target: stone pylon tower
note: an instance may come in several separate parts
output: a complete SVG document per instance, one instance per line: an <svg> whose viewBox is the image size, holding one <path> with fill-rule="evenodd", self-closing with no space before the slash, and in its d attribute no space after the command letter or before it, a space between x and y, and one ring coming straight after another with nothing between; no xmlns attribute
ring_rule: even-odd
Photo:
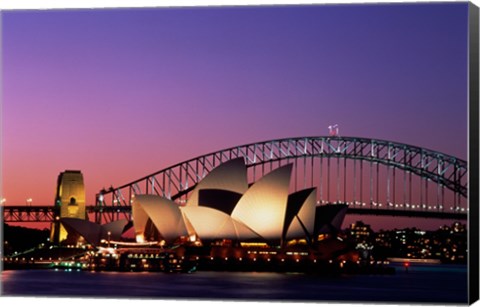
<svg viewBox="0 0 480 307"><path fill-rule="evenodd" d="M59 219L65 217L82 219L86 219L85 196L85 190L83 176L81 171L67 170L59 174L57 184L57 188L55 200L55 207L57 214L56 220L52 223L51 236L51 242L58 244L67 239L68 234L64 226L60 224Z"/></svg>

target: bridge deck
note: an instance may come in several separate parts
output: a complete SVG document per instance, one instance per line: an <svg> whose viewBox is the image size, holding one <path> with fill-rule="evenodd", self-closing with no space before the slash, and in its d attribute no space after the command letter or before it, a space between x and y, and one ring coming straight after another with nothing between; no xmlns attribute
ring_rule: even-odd
<svg viewBox="0 0 480 307"><path fill-rule="evenodd" d="M468 220L468 214L464 212L430 211L415 211L411 210L363 208L349 207L347 213L348 214L364 215L385 216L415 217L426 218L461 220ZM3 222L50 222L54 221L57 212L53 206L2 206L3 212ZM87 213L92 214L109 214L113 215L121 213L131 214L131 207L117 206L92 206L86 206Z"/></svg>
<svg viewBox="0 0 480 307"><path fill-rule="evenodd" d="M348 214L366 215L387 216L415 217L426 218L446 219L459 220L468 220L468 214L466 213L449 212L433 211L421 211L405 210L383 209L363 209L359 208L349 207L347 213Z"/></svg>

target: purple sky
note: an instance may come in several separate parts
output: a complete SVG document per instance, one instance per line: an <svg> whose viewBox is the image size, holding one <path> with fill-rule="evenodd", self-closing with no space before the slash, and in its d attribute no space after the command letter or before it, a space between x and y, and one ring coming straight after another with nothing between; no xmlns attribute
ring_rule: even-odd
<svg viewBox="0 0 480 307"><path fill-rule="evenodd" d="M25 204L25 198L33 198L34 205L53 204L57 175L66 169L82 169L86 184L88 204L93 204L95 194L103 187L121 185L168 166L196 156L235 145L282 137L326 135L330 124L339 123L341 135L385 139L429 148L467 159L467 3L356 5L326 5L289 7L185 8L30 11L2 11L3 109L3 193L8 205Z"/></svg>

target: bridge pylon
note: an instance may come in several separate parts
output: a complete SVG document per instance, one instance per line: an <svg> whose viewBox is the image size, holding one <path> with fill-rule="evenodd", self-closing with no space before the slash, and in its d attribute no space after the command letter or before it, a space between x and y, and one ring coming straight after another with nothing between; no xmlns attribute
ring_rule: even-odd
<svg viewBox="0 0 480 307"><path fill-rule="evenodd" d="M55 219L52 223L50 241L55 244L59 244L68 238L68 232L60 222L60 218L68 217L71 218L87 219L85 201L85 190L83 176L81 171L73 170L67 170L59 174L57 182L57 188L54 207L55 207Z"/></svg>

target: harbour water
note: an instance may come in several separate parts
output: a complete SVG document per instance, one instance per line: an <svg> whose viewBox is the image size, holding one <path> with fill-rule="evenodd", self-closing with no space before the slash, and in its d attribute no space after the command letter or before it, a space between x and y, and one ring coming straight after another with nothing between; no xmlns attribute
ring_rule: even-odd
<svg viewBox="0 0 480 307"><path fill-rule="evenodd" d="M122 298L145 298L220 299L271 301L364 302L411 302L454 303L465 304L467 300L467 267L463 265L436 265L414 264L408 268L408 272L399 264L395 275L362 275L326 277L304 274L244 272L214 272L200 271L190 274L149 273L145 272L102 272L50 270L4 270L1 275L2 296L43 297Z"/></svg>

